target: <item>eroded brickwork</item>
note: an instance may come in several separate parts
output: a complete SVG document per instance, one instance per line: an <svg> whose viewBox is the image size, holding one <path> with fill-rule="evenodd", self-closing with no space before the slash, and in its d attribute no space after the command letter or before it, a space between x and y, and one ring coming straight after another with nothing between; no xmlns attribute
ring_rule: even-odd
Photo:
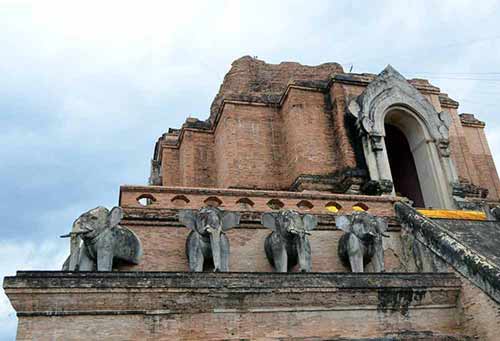
<svg viewBox="0 0 500 341"><path fill-rule="evenodd" d="M477 174L478 183L475 183L479 186L488 189L489 193L488 198L492 200L498 200L500 197L500 185L496 169L486 138L484 131L484 125L476 124L464 124L464 134L470 151L469 158L472 162L472 166L475 170Z"/></svg>
<svg viewBox="0 0 500 341"><path fill-rule="evenodd" d="M234 62L212 104L210 119L205 122L189 119L179 132L167 134L158 142L159 156L154 157L161 159L164 186L178 186L288 190L328 190L341 193L353 189L338 183L347 171L355 171L357 176L367 180L368 173L354 117L348 113L347 107L353 98L360 96L377 75L344 73L339 64L329 63L313 67L292 63L271 64L249 57L244 57ZM436 113L447 111L451 118L449 137L451 155L460 181L489 191L488 200L499 200L500 182L482 128L474 124L464 123L457 114L458 103L425 80L413 79L407 81L418 90L434 108ZM311 180L316 176L327 178L334 182L327 186L319 180ZM305 183L302 176L309 176L309 182Z"/></svg>
<svg viewBox="0 0 500 341"><path fill-rule="evenodd" d="M464 333L479 340L495 340L499 338L498 332L500 329L500 304L496 303L481 290L464 277L461 277L462 283L462 288L460 298L460 307L462 315L462 322L464 329Z"/></svg>
<svg viewBox="0 0 500 341"><path fill-rule="evenodd" d="M276 110L265 106L258 106L229 104L224 107L224 114L221 118L215 132L215 155L216 165L217 187L224 188L239 188L280 189L284 186L281 179L282 161L282 123Z"/></svg>
<svg viewBox="0 0 500 341"><path fill-rule="evenodd" d="M185 250L185 242L190 231L187 227L155 224L151 225L146 223L134 222L133 224L125 223L127 227L135 232L141 240L144 250L142 261L138 266L121 266L118 270L127 271L188 271L188 262ZM264 249L264 241L271 231L255 225L233 229L227 232L231 250L230 265L230 272L274 272L266 257ZM312 251L312 272L349 272L349 269L344 266L337 255L338 242L343 232L335 229L334 226L325 226L313 232L309 239ZM386 271L391 272L397 272L402 270L400 260L401 250L399 232L389 232L390 237L384 240Z"/></svg>
<svg viewBox="0 0 500 341"><path fill-rule="evenodd" d="M322 340L338 337L349 339L394 337L398 340L434 340L462 340L457 305L460 281L452 274L345 274L229 274L141 273L77 274L72 277L59 273L28 273L7 279L7 291L20 316L18 340L200 340L250 339L275 340L292 338ZM27 289L32 295L26 295Z"/></svg>

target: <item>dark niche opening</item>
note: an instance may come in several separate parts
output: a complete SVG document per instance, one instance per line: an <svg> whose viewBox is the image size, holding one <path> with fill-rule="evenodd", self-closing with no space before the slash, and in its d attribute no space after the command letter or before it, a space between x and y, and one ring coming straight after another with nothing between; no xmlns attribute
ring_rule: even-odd
<svg viewBox="0 0 500 341"><path fill-rule="evenodd" d="M397 195L406 197L413 201L415 207L425 207L423 197L415 163L409 144L403 132L393 125L385 124L385 130L386 134L385 139L390 167L393 180L394 187Z"/></svg>

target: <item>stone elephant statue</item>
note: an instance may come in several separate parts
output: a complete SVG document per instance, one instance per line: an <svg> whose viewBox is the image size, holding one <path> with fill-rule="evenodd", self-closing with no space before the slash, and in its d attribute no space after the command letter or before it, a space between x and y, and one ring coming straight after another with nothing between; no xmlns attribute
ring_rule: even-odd
<svg viewBox="0 0 500 341"><path fill-rule="evenodd" d="M493 219L500 221L500 206L495 206L489 210L489 212Z"/></svg>
<svg viewBox="0 0 500 341"><path fill-rule="evenodd" d="M389 237L384 233L387 229L387 223L384 218L373 216L365 212L354 212L349 216L337 216L335 220L337 227L345 232L339 240L338 249L338 255L344 265L351 268L352 272L363 272L366 264L373 262L375 272L384 272L384 258L382 241L382 237Z"/></svg>
<svg viewBox="0 0 500 341"><path fill-rule="evenodd" d="M239 225L240 219L240 214L233 212L226 212L214 207L204 207L198 211L194 210L181 210L178 215L179 221L192 230L188 236L186 242L186 253L189 264L189 270L193 272L202 272L205 261L213 261L214 272L225 272L229 271L229 254L230 252L229 241L225 233L228 230Z"/></svg>
<svg viewBox="0 0 500 341"><path fill-rule="evenodd" d="M311 249L308 237L313 229L317 227L317 218L309 214L301 216L298 212L291 210L285 210L280 212L276 212L264 213L261 218L261 222L263 226L274 231L266 238L264 247L267 258L277 273L290 271L298 262L300 272L311 272Z"/></svg>
<svg viewBox="0 0 500 341"><path fill-rule="evenodd" d="M71 237L71 250L70 255L64 264L62 270L65 271L96 271L111 271L114 263L123 262L138 264L142 255L142 249L140 240L132 231L119 225L119 223L123 217L123 210L119 207L115 207L110 211L104 207L98 207L82 214L73 224L72 232L66 235L61 236L62 238Z"/></svg>

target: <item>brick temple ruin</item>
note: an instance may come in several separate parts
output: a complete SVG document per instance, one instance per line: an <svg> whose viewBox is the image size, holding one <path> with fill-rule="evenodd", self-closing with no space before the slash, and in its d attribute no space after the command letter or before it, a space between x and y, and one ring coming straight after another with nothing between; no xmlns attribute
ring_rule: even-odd
<svg viewBox="0 0 500 341"><path fill-rule="evenodd" d="M500 322L500 183L484 132L485 124L471 114L458 114L459 103L424 79L406 79L390 65L379 74L346 73L337 62L311 66L288 62L272 65L251 57L243 57L233 62L210 108L210 117L205 121L189 117L180 129L170 129L156 141L148 186L121 186L118 207L110 211L99 206L77 218L70 234L71 253L61 271L22 271L4 280L4 289L19 317L17 340L466 340L499 340Z"/></svg>

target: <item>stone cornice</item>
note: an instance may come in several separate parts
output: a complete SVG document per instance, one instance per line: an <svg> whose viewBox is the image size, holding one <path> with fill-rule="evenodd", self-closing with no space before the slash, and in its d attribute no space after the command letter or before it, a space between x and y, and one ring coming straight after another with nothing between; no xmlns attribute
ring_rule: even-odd
<svg viewBox="0 0 500 341"><path fill-rule="evenodd" d="M332 82L336 82L341 84L345 84L366 87L378 76L373 74L337 74L332 77ZM418 90L424 93L429 94L433 94L437 95L441 94L440 89L437 87L432 85L425 80L419 79L409 79L408 82Z"/></svg>
<svg viewBox="0 0 500 341"><path fill-rule="evenodd" d="M288 97L291 89L304 90L302 91L327 92L335 82L336 83L367 87L376 77L376 75L370 74L349 74L339 73L333 74L329 81L314 81L297 80L289 83L283 93L279 96L237 96L233 95L223 99L214 118L212 125L203 129L185 126L186 122L180 129L175 130L178 135L177 139L173 142L162 141L161 148L169 148L178 149L183 139L184 131L189 131L214 134L217 128L226 104L273 107L281 108ZM439 88L432 85L425 80L417 79L411 79L407 81L418 90L426 94L439 95L440 102L443 107L452 108L458 108L458 103L446 95L441 93Z"/></svg>
<svg viewBox="0 0 500 341"><path fill-rule="evenodd" d="M314 199L335 200L378 202L394 203L400 201L401 197L385 196L358 195L316 192L299 192L279 191L263 190L241 189L208 188L198 187L155 186L154 186L121 185L120 188L120 198L122 192L153 193L197 194L212 196L219 195L241 197L249 197L256 196L270 198Z"/></svg>
<svg viewBox="0 0 500 341"><path fill-rule="evenodd" d="M247 313L348 310L397 311L406 312L410 309L443 308L454 308L460 291L460 281L454 274L446 273L427 274L397 273L240 273L136 272L96 272L18 271L16 276L4 277L4 290L19 316L60 316L150 314L191 314L200 313L243 312ZM100 300L101 305L95 303L96 298Z"/></svg>
<svg viewBox="0 0 500 341"><path fill-rule="evenodd" d="M440 94L439 97L439 99L441 106L445 108L458 109L459 105L459 102L456 101L450 98L449 98L447 94Z"/></svg>
<svg viewBox="0 0 500 341"><path fill-rule="evenodd" d="M218 289L255 288L268 288L288 289L307 288L353 288L360 289L386 287L401 288L405 287L418 288L433 286L455 288L461 288L461 281L452 273L302 273L298 272L282 273L254 272L222 272L218 273L208 272L144 272L140 271L118 272L76 272L54 271L17 271L16 276L5 276L3 286L6 291L13 289L47 289L56 288L89 289L138 288L193 288L197 289L208 288Z"/></svg>
<svg viewBox="0 0 500 341"><path fill-rule="evenodd" d="M484 122L479 120L472 114L467 113L463 113L459 115L462 126L467 127L482 128L486 127Z"/></svg>

